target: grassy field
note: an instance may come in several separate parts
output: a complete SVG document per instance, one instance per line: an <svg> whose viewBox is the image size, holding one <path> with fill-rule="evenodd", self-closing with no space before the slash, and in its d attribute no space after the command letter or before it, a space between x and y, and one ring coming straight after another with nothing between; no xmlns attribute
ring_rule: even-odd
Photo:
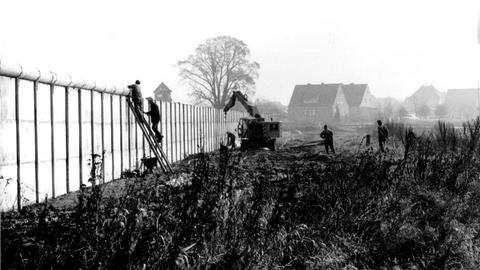
<svg viewBox="0 0 480 270"><path fill-rule="evenodd" d="M302 130L280 142L278 151L221 151L193 156L175 165L176 173L169 178L158 175L135 179L125 179L74 194L52 203L28 208L20 213L4 213L2 227L2 259L2 269L273 269L480 269L480 123L478 119L467 123L459 129L445 123L439 123L431 130L410 129L399 123L389 123L391 134L388 154L378 154L373 136L373 148L360 145L363 135L377 133L374 126L360 128L349 126L333 127L337 155L325 155L322 145L304 145L306 141L318 140L318 130Z"/></svg>

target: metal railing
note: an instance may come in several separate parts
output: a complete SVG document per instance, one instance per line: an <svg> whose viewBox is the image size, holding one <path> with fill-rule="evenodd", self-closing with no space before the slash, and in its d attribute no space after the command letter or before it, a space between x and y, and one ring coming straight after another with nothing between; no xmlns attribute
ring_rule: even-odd
<svg viewBox="0 0 480 270"><path fill-rule="evenodd" d="M105 84L48 71L44 72L6 63L0 60L0 174L3 178L0 183L3 189L0 200L0 209L19 209L25 204L42 201L45 197L49 199L79 189L83 184L89 185L88 179L90 174L89 161L95 154L101 155L103 166L102 181L109 181L120 178L122 171L139 169L141 158L152 155L151 150L127 105L128 89ZM238 120L244 113L232 111L225 118L223 113L215 108L157 101L161 114L160 132L165 135L162 149L167 155L170 162L178 161L188 155L198 153L201 149L208 152L216 150L223 139L226 131L235 129Z"/></svg>

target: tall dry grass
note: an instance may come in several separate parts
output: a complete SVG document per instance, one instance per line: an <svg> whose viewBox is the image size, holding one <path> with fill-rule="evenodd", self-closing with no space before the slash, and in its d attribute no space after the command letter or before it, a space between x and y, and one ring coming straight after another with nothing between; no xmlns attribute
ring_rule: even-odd
<svg viewBox="0 0 480 270"><path fill-rule="evenodd" d="M3 269L23 268L34 269L335 269L478 269L480 265L480 160L479 156L480 120L475 118L458 129L442 121L429 133L416 134L412 128L398 126L393 136L401 137L405 149L400 158L367 150L354 155L323 158L313 155L293 152L259 153L254 154L229 152L224 149L214 155L200 154L193 158L183 173L190 175L186 185L171 186L139 180L131 183L125 196L120 199L104 198L100 186L80 194L80 204L71 212L62 212L46 207L40 212L27 211L16 216L25 223L7 222L3 223L2 256L10 259L2 262Z"/></svg>

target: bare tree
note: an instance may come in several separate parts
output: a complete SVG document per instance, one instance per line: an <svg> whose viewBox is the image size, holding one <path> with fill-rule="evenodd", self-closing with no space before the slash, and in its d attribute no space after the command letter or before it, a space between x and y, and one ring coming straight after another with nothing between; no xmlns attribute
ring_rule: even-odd
<svg viewBox="0 0 480 270"><path fill-rule="evenodd" d="M209 102L214 108L222 108L228 100L233 90L240 90L249 95L254 93L255 81L258 77L259 63L250 60L250 51L247 45L242 41L230 36L220 36L208 39L197 47L194 54L190 55L187 60L179 61L178 66L180 69L179 74L183 81L187 83L191 88L191 94L199 103L205 101Z"/></svg>

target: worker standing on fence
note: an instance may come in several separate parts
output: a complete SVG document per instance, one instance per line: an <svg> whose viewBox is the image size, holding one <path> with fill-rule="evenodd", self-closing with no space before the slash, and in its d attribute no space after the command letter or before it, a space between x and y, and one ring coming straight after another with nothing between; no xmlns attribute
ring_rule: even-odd
<svg viewBox="0 0 480 270"><path fill-rule="evenodd" d="M325 149L327 154L329 154L329 149L331 149L332 153L335 154L335 151L333 145L333 133L332 131L328 129L327 125L324 125L324 130L320 133L320 137L325 140L324 141Z"/></svg>
<svg viewBox="0 0 480 270"><path fill-rule="evenodd" d="M132 101L134 105L136 110L139 112L143 112L143 100L141 91L140 82L141 81L137 80L136 79L135 84L130 85L127 87L131 90L130 95Z"/></svg>
<svg viewBox="0 0 480 270"><path fill-rule="evenodd" d="M378 133L378 137L379 147L381 152L385 153L385 143L388 138L388 131L387 127L383 125L381 120L377 120L377 122L378 128L377 126Z"/></svg>
<svg viewBox="0 0 480 270"><path fill-rule="evenodd" d="M150 110L147 112L143 112L148 115L149 115L152 125L152 130L154 131L156 138L156 140L160 143L162 142L163 136L159 131L158 129L158 125L160 121L161 118L159 109L158 105L154 102L153 98L149 97L147 99L149 106Z"/></svg>

